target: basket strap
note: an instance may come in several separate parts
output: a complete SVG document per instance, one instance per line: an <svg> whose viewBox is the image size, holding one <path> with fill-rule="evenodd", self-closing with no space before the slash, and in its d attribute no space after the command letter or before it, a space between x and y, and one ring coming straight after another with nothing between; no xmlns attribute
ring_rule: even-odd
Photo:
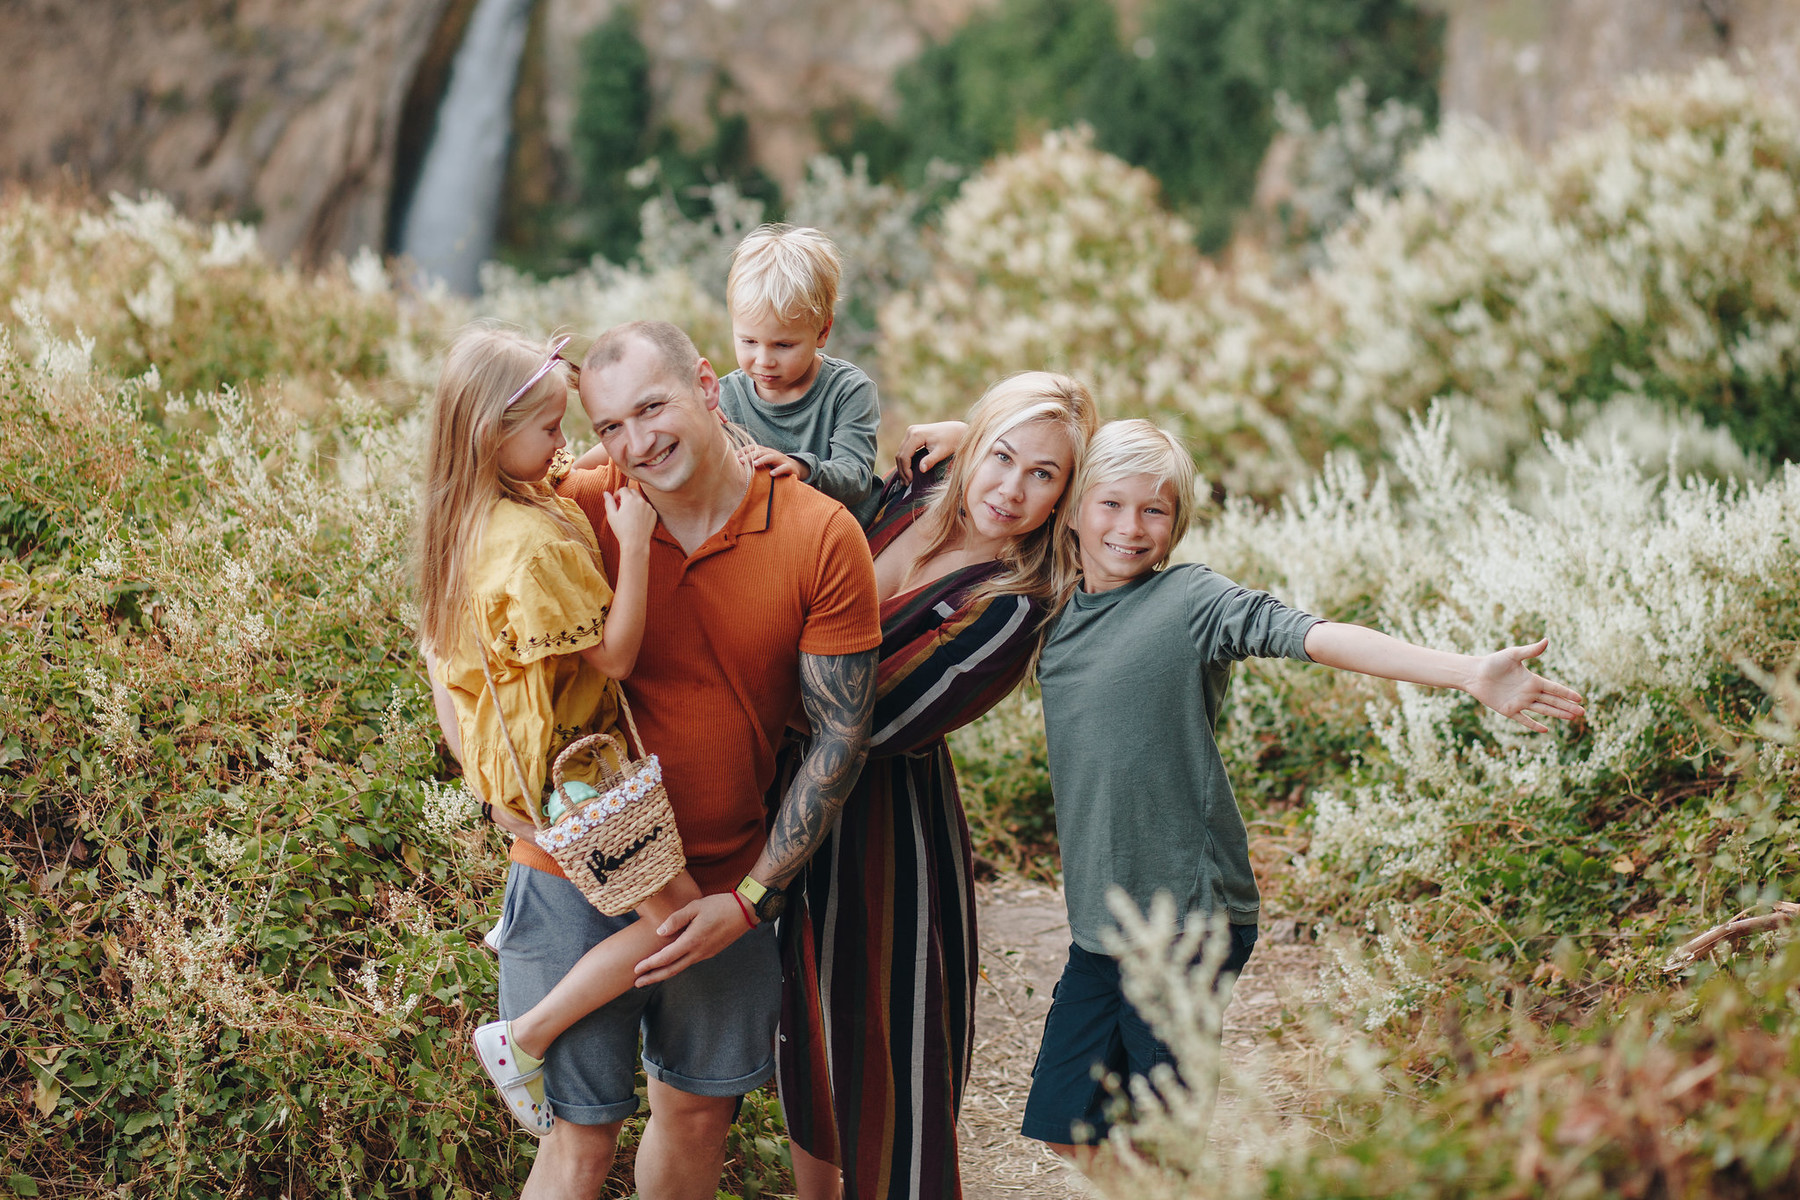
<svg viewBox="0 0 1800 1200"><path fill-rule="evenodd" d="M470 616L471 627L476 636L476 645L489 694L495 706L495 714L502 732L521 792L523 801L536 829L543 830L548 828L541 811L541 804L536 802L526 781L520 760L506 724L493 675L487 660L487 647L481 636L481 632L471 611Z"/></svg>
<svg viewBox="0 0 1800 1200"><path fill-rule="evenodd" d="M637 756L642 759L648 753L634 721L630 706L626 698L622 683L615 681L613 685L618 697L619 709L624 718L631 740L637 743ZM632 753L628 742L625 748L627 759Z"/></svg>
<svg viewBox="0 0 1800 1200"><path fill-rule="evenodd" d="M560 789L563 785L567 761L576 754L597 744L604 746L621 746L623 739L610 733L598 733L587 735L571 741L557 756L552 767L552 782L554 787ZM622 746L621 761L630 762L629 746ZM623 775L606 767L603 780Z"/></svg>

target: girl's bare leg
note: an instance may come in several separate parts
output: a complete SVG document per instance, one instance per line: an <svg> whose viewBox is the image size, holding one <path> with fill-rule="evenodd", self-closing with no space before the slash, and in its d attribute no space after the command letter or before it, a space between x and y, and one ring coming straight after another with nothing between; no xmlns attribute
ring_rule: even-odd
<svg viewBox="0 0 1800 1200"><path fill-rule="evenodd" d="M841 1200L843 1193L842 1169L829 1161L816 1158L796 1144L790 1145L797 1200Z"/></svg>
<svg viewBox="0 0 1800 1200"><path fill-rule="evenodd" d="M541 1058L555 1038L582 1017L629 991L635 983L635 966L642 959L668 943L654 931L672 913L702 895L691 876L684 871L657 893L638 906L639 919L589 950L536 1006L510 1023L514 1044L530 1058Z"/></svg>

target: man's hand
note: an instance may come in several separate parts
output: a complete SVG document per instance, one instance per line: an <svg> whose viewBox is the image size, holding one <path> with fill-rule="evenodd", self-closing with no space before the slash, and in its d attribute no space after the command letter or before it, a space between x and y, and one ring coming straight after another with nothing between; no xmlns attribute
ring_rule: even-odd
<svg viewBox="0 0 1800 1200"><path fill-rule="evenodd" d="M573 462L571 469L596 469L610 463L611 459L604 446L597 443Z"/></svg>
<svg viewBox="0 0 1800 1200"><path fill-rule="evenodd" d="M810 471L806 464L776 450L752 444L739 451L740 459L754 468L768 467L772 476L793 475L804 483L809 477Z"/></svg>
<svg viewBox="0 0 1800 1200"><path fill-rule="evenodd" d="M702 896L671 914L657 929L658 937L676 937L673 942L636 964L636 986L642 987L671 978L691 966L714 956L733 943L749 929L741 907L732 893Z"/></svg>
<svg viewBox="0 0 1800 1200"><path fill-rule="evenodd" d="M1547 648L1548 638L1533 644L1507 648L1482 657L1478 660L1466 691L1481 703L1533 731L1546 733L1547 727L1532 717L1531 712L1569 721L1583 715L1582 696L1572 688L1540 676L1524 666L1525 660L1540 657Z"/></svg>
<svg viewBox="0 0 1800 1200"><path fill-rule="evenodd" d="M840 655L800 654L801 703L813 730L794 778L776 815L774 828L750 876L768 887L786 888L827 835L861 771L868 752L870 719L875 697L876 650ZM636 964L638 987L661 981L720 952L748 930L743 912L733 893L706 896L672 913L658 928L659 937L676 936L675 942Z"/></svg>
<svg viewBox="0 0 1800 1200"><path fill-rule="evenodd" d="M531 821L519 815L505 805L495 805L491 810L491 818L492 822L513 835L535 844L535 828Z"/></svg>

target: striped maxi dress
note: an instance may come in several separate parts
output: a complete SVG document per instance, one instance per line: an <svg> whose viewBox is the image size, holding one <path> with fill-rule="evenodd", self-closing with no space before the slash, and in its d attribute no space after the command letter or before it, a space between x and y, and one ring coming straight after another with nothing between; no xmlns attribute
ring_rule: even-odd
<svg viewBox="0 0 1800 1200"><path fill-rule="evenodd" d="M884 602L871 755L835 829L790 888L790 910L781 927L784 980L777 1078L791 1139L810 1154L843 1167L846 1200L936 1200L961 1196L955 1125L970 1068L977 959L971 845L945 735L987 712L1021 680L1037 638L1042 608L1013 594L972 601L969 594L1001 569L997 562L970 566ZM876 555L918 516L928 479L908 487L891 478L868 530Z"/></svg>

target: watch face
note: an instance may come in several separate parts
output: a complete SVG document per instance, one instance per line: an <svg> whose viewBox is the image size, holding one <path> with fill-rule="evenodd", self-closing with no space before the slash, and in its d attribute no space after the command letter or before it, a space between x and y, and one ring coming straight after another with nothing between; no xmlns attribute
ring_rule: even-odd
<svg viewBox="0 0 1800 1200"><path fill-rule="evenodd" d="M770 888L754 906L755 913L759 921L769 921L780 917L785 910L787 897L783 891Z"/></svg>

